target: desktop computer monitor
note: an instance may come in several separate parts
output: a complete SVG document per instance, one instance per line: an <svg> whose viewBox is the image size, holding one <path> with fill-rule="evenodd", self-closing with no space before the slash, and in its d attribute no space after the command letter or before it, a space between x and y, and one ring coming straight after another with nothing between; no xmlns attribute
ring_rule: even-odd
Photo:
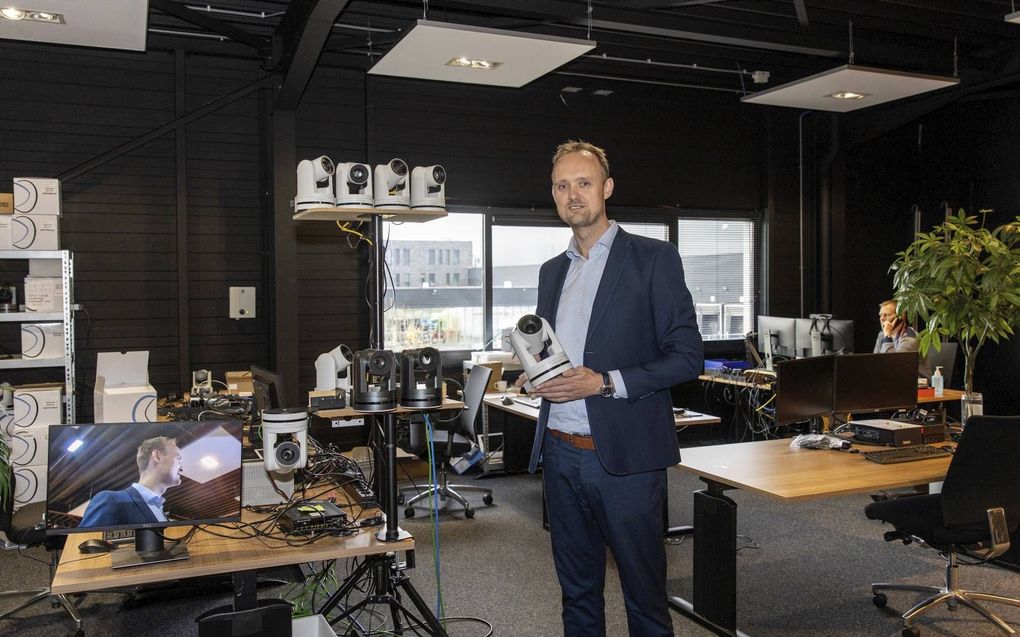
<svg viewBox="0 0 1020 637"><path fill-rule="evenodd" d="M775 389L775 421L777 425L785 425L831 414L834 388L834 362L837 357L831 355L793 360L781 361L776 364L777 379Z"/></svg>
<svg viewBox="0 0 1020 637"><path fill-rule="evenodd" d="M253 399L259 414L266 409L278 409L287 407L282 379L280 375L276 372L253 365L250 368L253 386Z"/></svg>
<svg viewBox="0 0 1020 637"><path fill-rule="evenodd" d="M880 354L857 354L835 357L835 377L832 412L837 413L872 412L914 408L917 403L917 378L918 352L901 352Z"/></svg>
<svg viewBox="0 0 1020 637"><path fill-rule="evenodd" d="M240 521L242 485L242 423L238 421L179 421L165 422L113 423L50 426L48 439L46 525L49 534L128 529L135 530L135 551L120 547L110 555L115 568L188 558L185 543L164 543L163 531L166 527Z"/></svg>
<svg viewBox="0 0 1020 637"><path fill-rule="evenodd" d="M821 355L836 354L847 354L853 352L853 320L847 320L816 318L797 318L796 323L795 352L798 357L812 356L811 332L813 327L818 331L820 339Z"/></svg>
<svg viewBox="0 0 1020 637"><path fill-rule="evenodd" d="M764 356L767 350L766 345L766 339L771 340L771 350L773 355L792 357L796 356L796 320L792 318L787 318L767 316L757 316L758 348L759 353Z"/></svg>

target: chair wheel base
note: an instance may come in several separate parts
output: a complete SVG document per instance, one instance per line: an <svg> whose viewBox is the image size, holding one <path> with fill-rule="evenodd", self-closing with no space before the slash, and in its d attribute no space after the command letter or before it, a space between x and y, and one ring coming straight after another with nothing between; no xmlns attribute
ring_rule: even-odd
<svg viewBox="0 0 1020 637"><path fill-rule="evenodd" d="M483 496L483 503L486 505L491 505L493 501L493 498L491 494L487 494Z"/></svg>
<svg viewBox="0 0 1020 637"><path fill-rule="evenodd" d="M474 518L475 512L473 509L465 509L464 512L465 518L470 519Z"/></svg>
<svg viewBox="0 0 1020 637"><path fill-rule="evenodd" d="M913 626L907 626L902 629L901 634L902 637L920 637L920 631L917 627Z"/></svg>
<svg viewBox="0 0 1020 637"><path fill-rule="evenodd" d="M414 517L416 513L414 508L412 507L407 507L404 512L404 513L405 518L412 518Z"/></svg>
<svg viewBox="0 0 1020 637"><path fill-rule="evenodd" d="M888 600L886 595L883 593L876 593L873 597L873 602L876 607L881 608L886 608Z"/></svg>

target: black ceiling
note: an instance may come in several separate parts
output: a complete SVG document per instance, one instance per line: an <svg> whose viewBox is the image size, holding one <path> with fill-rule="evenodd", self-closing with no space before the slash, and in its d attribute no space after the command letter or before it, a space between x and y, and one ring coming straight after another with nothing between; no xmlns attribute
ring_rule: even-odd
<svg viewBox="0 0 1020 637"><path fill-rule="evenodd" d="M1020 26L1006 23L1003 16L1014 11L1009 0L622 0L614 2L591 2L590 37L599 44L592 54L571 62L539 82L545 85L626 90L628 86L694 86L710 90L752 92L846 63L850 53L850 25L852 21L854 63L946 75L954 73L954 47L958 54L958 71L962 86L978 85L1016 74L1020 69ZM268 0L150 0L148 48L180 48L226 55L260 57L267 69L280 66L288 33L295 33L315 6L324 2L343 7L328 37L320 63L365 70L423 15L432 20L584 39L590 29L587 0L458 0L422 2L418 0L298 0L291 2ZM767 84L755 84L750 73L765 70L771 75Z"/></svg>

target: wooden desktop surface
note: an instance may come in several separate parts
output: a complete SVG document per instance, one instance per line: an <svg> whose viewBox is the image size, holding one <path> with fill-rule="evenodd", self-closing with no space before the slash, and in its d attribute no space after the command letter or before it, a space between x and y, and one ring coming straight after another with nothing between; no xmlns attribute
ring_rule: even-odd
<svg viewBox="0 0 1020 637"><path fill-rule="evenodd" d="M489 393L484 396L483 405L520 416L526 419L537 422L539 409L514 401L509 405L502 402L504 393ZM719 424L722 420L715 416L704 414L698 414L697 416L675 415L675 422L678 427Z"/></svg>
<svg viewBox="0 0 1020 637"><path fill-rule="evenodd" d="M415 549L413 537L394 542L381 542L375 535L383 526L361 529L358 534L346 537L325 537L313 543L302 546L288 546L284 540L268 538L221 538L199 530L187 545L190 557L186 560L112 570L110 554L81 554L76 548L79 543L91 538L102 538L102 532L70 534L51 587L54 594L64 594L134 586L150 583L276 567L302 563L354 557ZM182 537L192 528L185 526L167 528L166 535L170 537ZM252 522L265 518L267 514L258 514L242 510L242 522ZM234 524L210 528L213 533L231 535ZM126 544L114 550L133 550L133 544Z"/></svg>
<svg viewBox="0 0 1020 637"><path fill-rule="evenodd" d="M951 457L945 457L885 465L868 460L861 455L840 451L790 447L790 438L683 449L678 468L729 486L761 494L780 501L791 501L859 493L871 493L879 490L918 485L942 480L947 472ZM884 448L855 443L854 447L864 451Z"/></svg>

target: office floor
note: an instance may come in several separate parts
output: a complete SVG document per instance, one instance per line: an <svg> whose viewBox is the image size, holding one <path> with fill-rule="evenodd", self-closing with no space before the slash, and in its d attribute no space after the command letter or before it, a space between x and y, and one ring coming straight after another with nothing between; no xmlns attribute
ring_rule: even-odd
<svg viewBox="0 0 1020 637"><path fill-rule="evenodd" d="M933 550L882 541L883 525L865 519L861 510L869 500L865 495L797 504L780 504L749 493L731 492L740 507L738 529L758 545L739 551L739 623L742 630L757 637L843 637L899 635L899 622L893 611L902 612L916 600L909 592L890 595L890 608L882 611L872 606L869 583L874 580L938 584L943 572L941 560ZM440 528L443 593L447 615L483 617L494 625L494 635L539 637L559 635L559 594L552 567L547 535L541 528L540 481L535 476L515 475L483 480L494 490L495 502L492 507L479 506L474 520L464 520L462 514L442 514ZM196 634L194 617L203 611L229 602L229 593L207 587L201 595L177 600L178 588L151 595L159 600L136 608L122 608L123 594L89 594L80 601L87 636L173 637ZM411 572L411 582L431 605L436 597L431 526L423 510L417 518L400 523L417 536L417 568ZM29 637L69 634L71 623L62 612L42 603L15 620L0 621L0 633ZM1003 634L966 609L953 613L941 609L920 624L924 636L982 637ZM1020 597L1020 574L993 567L963 567L962 580L966 587ZM9 550L0 552L0 590L45 581L46 567ZM671 518L675 524L689 521L692 493L701 484L686 474L670 470ZM691 545L668 546L670 591L688 596L691 588ZM622 599L616 577L611 571L607 584L607 617L610 637L627 634ZM451 637L479 637L487 633L479 623L458 623L450 626ZM675 635L702 637L711 634L674 614ZM1020 628L1020 608L996 607L1009 622ZM32 550L29 555L46 560L45 551ZM272 595L281 589L266 588L259 594ZM10 599L1 599L0 608L9 608Z"/></svg>

